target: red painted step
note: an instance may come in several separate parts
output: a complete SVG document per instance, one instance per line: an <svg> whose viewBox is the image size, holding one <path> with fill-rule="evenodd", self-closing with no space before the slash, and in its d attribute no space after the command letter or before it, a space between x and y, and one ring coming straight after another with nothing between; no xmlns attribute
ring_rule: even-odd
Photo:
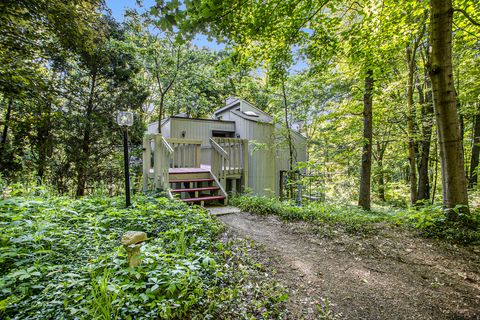
<svg viewBox="0 0 480 320"><path fill-rule="evenodd" d="M222 200L226 198L225 196L208 196L204 197L193 198L179 199L185 202L196 202L207 201L218 200Z"/></svg>
<svg viewBox="0 0 480 320"><path fill-rule="evenodd" d="M212 178L202 178L200 179L186 179L174 180L170 180L169 183L177 183L194 182L211 182L215 180Z"/></svg>
<svg viewBox="0 0 480 320"><path fill-rule="evenodd" d="M199 188L178 189L173 189L169 190L173 193L186 192L206 191L209 190L218 190L221 188L217 187L201 187Z"/></svg>

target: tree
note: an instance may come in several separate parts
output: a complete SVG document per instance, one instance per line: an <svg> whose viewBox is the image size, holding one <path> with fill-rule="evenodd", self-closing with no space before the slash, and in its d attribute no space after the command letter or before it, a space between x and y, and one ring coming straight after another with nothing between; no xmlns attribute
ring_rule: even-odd
<svg viewBox="0 0 480 320"><path fill-rule="evenodd" d="M455 208L459 207L460 212L469 212L466 178L464 164L463 145L461 137L452 65L452 25L453 9L451 0L431 0L430 5L431 10L430 29L430 43L431 47L428 64L432 84L433 100L435 109L442 175L443 204L448 217L454 220L458 218L458 214Z"/></svg>

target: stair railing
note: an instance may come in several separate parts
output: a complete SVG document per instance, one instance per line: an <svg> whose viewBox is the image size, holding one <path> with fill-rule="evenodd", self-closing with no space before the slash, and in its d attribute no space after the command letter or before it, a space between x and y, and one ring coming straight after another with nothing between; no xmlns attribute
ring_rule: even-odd
<svg viewBox="0 0 480 320"><path fill-rule="evenodd" d="M146 134L143 140L143 190L147 192L150 188L150 181L153 180L153 188L156 190L160 190L169 192L169 166L174 150L161 134Z"/></svg>
<svg viewBox="0 0 480 320"><path fill-rule="evenodd" d="M212 174L216 177L223 188L225 188L226 184L226 177L227 173L225 169L228 161L229 160L229 156L227 152L214 140L210 137L210 143L212 147L211 164L211 170Z"/></svg>
<svg viewBox="0 0 480 320"><path fill-rule="evenodd" d="M245 186L248 186L248 162L249 158L248 153L248 139L227 138L223 138L217 137L213 139L222 149L226 151L228 155L226 163L224 169L227 175L235 175L242 174L243 178L243 182Z"/></svg>
<svg viewBox="0 0 480 320"><path fill-rule="evenodd" d="M198 140L178 138L167 138L166 140L171 146L174 151L172 158L171 156L170 168L199 168L201 163L201 148L202 140Z"/></svg>

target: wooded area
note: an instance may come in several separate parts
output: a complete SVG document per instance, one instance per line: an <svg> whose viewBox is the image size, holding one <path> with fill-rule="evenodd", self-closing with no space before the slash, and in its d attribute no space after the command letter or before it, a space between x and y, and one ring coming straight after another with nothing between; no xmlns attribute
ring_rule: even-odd
<svg viewBox="0 0 480 320"><path fill-rule="evenodd" d="M89 209L78 209L75 200L96 203L95 196L106 195L100 206L117 205L113 197L124 194L122 132L115 120L117 111L126 110L135 112L134 125L128 129L132 192L140 198L136 215L145 219L151 233L159 232L147 214L153 204L164 206L174 219L182 220L172 212L180 209L193 215L194 209L174 205L142 194L142 145L148 124L182 113L189 118L208 118L231 97L244 99L274 117L274 123L286 129L273 140L289 153L289 198L283 205L276 199L249 200L241 197L232 200L246 211L274 214L288 220L342 221L381 212L383 221L407 223L432 235L466 243L479 243L480 193L478 182L480 157L480 2L473 0L381 0L270 0L266 1L176 0L137 1L136 6L125 9L123 21L116 20L104 0L8 0L0 2L0 196L6 199L25 190L46 190L52 195L71 198L61 206L90 214ZM290 128L307 138L308 161L296 164ZM3 209L11 215L3 220L5 228L19 217L27 219L21 205L5 200ZM211 240L220 233L218 224L207 221L197 212L195 217L199 233L213 227ZM172 318L184 318L193 302L179 302L184 311L163 305L164 315L172 313ZM20 301L21 293L0 292L0 316L9 301ZM354 218L327 216L317 205L338 212L352 207ZM225 259L208 255L196 258L212 277L216 266L208 259ZM221 48L198 46L197 35L205 36ZM170 238L178 244L184 240L172 221ZM105 229L124 223L106 213ZM0 269L7 274L14 263L6 258L0 261ZM55 208L61 200L45 198L42 207ZM267 300L262 300L271 317L276 318L277 308L269 309ZM221 305L216 315L220 317L232 305ZM352 224L365 226L368 219L359 218ZM24 207L41 216L39 209L28 204ZM221 247L210 240L207 251ZM407 213L398 220L390 217L399 212ZM138 313L147 318L152 314L142 309ZM100 223L97 217L88 217L93 225ZM254 148L275 148L258 143ZM283 302L282 294L269 292ZM67 314L73 318L78 311L71 310ZM212 290L208 295L213 307ZM10 240L2 237L2 246Z"/></svg>
<svg viewBox="0 0 480 320"><path fill-rule="evenodd" d="M60 192L81 196L102 185L110 187L112 195L120 190L121 168L118 130L112 116L117 110L128 109L136 112L135 126L130 134L134 159L140 159L139 150L146 123L182 112L191 117L207 116L229 96L243 97L271 114L287 126L297 125L310 143L307 171L321 173L316 185L328 195L340 190L347 202L357 197L359 206L369 210L371 201L405 205L441 201L446 208L459 208L468 213L467 185L476 190L479 147L475 142L479 133L478 116L478 4L472 1L431 1L410 1L400 8L395 1L338 2L334 1L306 2L271 1L267 3L219 2L204 1L181 4L174 1L128 10L122 23L112 20L103 2L85 1L69 4L41 1L16 1L2 4L2 67L1 82L2 134L0 143L2 176L8 180L31 179L51 185ZM214 51L192 45L191 39L198 32L204 32L226 45L224 50ZM135 187L139 188L140 170L137 164Z"/></svg>

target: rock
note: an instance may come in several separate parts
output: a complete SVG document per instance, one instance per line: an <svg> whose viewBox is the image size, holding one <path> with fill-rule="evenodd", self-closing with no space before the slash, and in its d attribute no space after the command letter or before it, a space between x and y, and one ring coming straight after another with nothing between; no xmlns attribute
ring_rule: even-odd
<svg viewBox="0 0 480 320"><path fill-rule="evenodd" d="M127 231L122 237L121 241L123 246L129 246L133 244L136 244L141 243L147 240L147 235L145 232L137 231Z"/></svg>
<svg viewBox="0 0 480 320"><path fill-rule="evenodd" d="M135 267L141 264L141 252L140 250L143 242L147 240L147 236L145 232L137 231L127 231L122 237L121 241L128 254L127 261L129 267Z"/></svg>

